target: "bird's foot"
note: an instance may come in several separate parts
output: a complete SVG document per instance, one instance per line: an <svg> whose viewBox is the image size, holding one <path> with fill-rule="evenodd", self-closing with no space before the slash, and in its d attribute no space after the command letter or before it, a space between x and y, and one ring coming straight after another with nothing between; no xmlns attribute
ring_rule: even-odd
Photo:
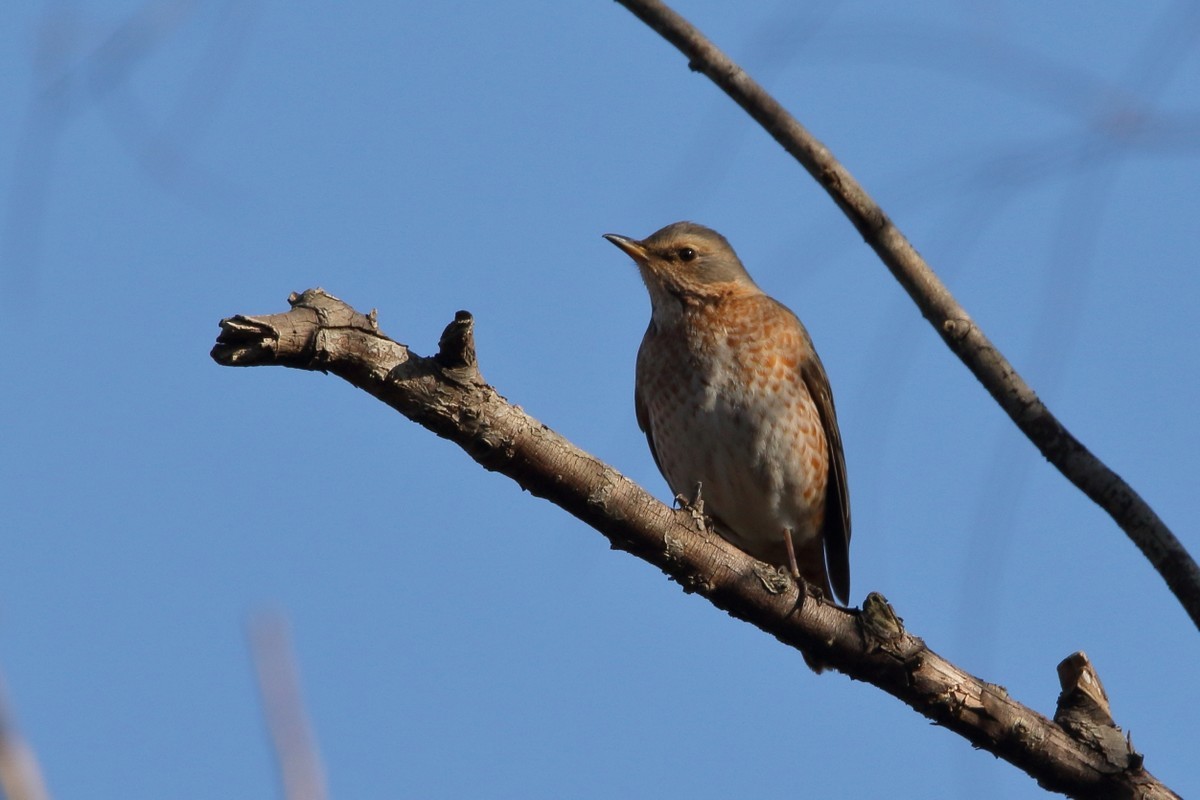
<svg viewBox="0 0 1200 800"><path fill-rule="evenodd" d="M677 494L674 499L676 506L680 509L689 512L699 531L707 533L707 524L704 512L704 504L702 496L702 482L697 482L694 495L690 499L682 494Z"/></svg>
<svg viewBox="0 0 1200 800"><path fill-rule="evenodd" d="M803 580L799 570L794 547L792 532L790 528L784 528L784 538L788 562L788 566L790 573L799 586L803 587Z"/></svg>
<svg viewBox="0 0 1200 800"><path fill-rule="evenodd" d="M808 581L801 575L795 553L792 531L790 528L784 528L784 538L788 560L786 568L788 572L794 580L801 595L809 592L815 597L822 600L830 600L820 585Z"/></svg>

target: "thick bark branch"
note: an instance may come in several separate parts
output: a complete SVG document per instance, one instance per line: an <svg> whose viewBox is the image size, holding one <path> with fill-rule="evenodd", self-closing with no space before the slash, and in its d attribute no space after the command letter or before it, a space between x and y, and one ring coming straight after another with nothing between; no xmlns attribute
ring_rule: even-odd
<svg viewBox="0 0 1200 800"><path fill-rule="evenodd" d="M754 119L822 185L907 292L947 344L1049 462L1115 520L1163 578L1196 625L1200 628L1200 569L1185 548L1152 509L1124 480L1094 455L1064 427L959 304L919 254L862 187L831 153L768 93L691 24L659 0L617 0L689 58L689 67L706 75Z"/></svg>
<svg viewBox="0 0 1200 800"><path fill-rule="evenodd" d="M443 437L454 441L487 469L504 473L536 496L547 498L605 535L616 549L628 551L657 566L682 586L818 661L892 694L932 720L1024 770L1047 788L1081 798L1176 797L1143 768L1140 755L1116 753L1092 733L1096 726L1062 726L1013 700L1003 688L971 676L927 648L921 639L909 634L883 597L870 594L862 611L843 609L798 590L787 574L755 560L697 525L688 511L673 511L611 467L578 448L506 400L484 381L476 366L471 315L461 311L442 336L436 357L421 357L381 333L374 315L363 315L317 288L289 298L292 311L261 317L236 316L225 320L211 356L220 364L235 366L279 365L334 373Z"/></svg>

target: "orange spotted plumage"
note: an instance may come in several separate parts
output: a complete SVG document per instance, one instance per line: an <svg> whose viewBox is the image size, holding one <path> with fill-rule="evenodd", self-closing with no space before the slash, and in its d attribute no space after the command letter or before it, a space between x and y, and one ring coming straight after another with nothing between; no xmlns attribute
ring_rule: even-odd
<svg viewBox="0 0 1200 800"><path fill-rule="evenodd" d="M704 507L723 537L756 558L789 567L828 596L848 602L850 519L844 461L828 378L806 331L793 313L758 289L723 236L703 226L680 221L640 241L612 234L605 236L636 261L651 298L652 318L637 356L635 401L638 423L647 436L655 461L673 492L691 498L700 485Z"/></svg>

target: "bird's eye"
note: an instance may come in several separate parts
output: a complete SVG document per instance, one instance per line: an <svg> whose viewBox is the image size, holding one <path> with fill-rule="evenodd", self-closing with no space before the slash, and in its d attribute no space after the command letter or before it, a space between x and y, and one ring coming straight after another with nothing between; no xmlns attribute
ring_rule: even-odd
<svg viewBox="0 0 1200 800"><path fill-rule="evenodd" d="M693 261L696 257L696 251L689 247L682 247L677 252L678 256L682 261L687 262Z"/></svg>

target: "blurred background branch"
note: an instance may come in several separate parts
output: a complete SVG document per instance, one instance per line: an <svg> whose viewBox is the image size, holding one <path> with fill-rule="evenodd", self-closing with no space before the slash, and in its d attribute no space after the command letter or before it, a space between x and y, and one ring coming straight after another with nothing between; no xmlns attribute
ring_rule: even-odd
<svg viewBox="0 0 1200 800"><path fill-rule="evenodd" d="M8 701L6 688L0 679L0 785L7 800L50 800L35 753L21 735Z"/></svg>
<svg viewBox="0 0 1200 800"><path fill-rule="evenodd" d="M311 722L305 709L296 662L287 621L280 613L261 612L252 618L249 625L249 639L265 719L279 771L285 800L327 800L325 776Z"/></svg>

